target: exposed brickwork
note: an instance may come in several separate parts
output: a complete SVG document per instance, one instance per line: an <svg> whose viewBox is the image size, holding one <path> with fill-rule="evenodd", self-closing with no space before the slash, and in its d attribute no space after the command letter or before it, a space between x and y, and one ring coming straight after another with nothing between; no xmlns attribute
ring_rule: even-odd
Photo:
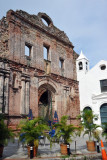
<svg viewBox="0 0 107 160"><path fill-rule="evenodd" d="M7 16L3 18L0 22L0 74L1 78L0 81L2 82L0 86L2 92L1 97L6 99L6 105L4 100L1 99L0 104L0 108L5 108L4 111L9 117L9 125L13 126L18 123L20 119L25 117L28 113L28 108L32 109L33 115L35 117L37 117L39 112L40 99L43 94L48 90L52 99L52 115L56 109L58 114L59 120L62 115L69 115L69 122L78 125L76 118L80 111L79 102L78 83L76 79L76 59L78 56L73 49L74 48L72 44L69 40L66 34L62 31L55 27L50 17L44 13L40 13L37 15L31 15L25 12L20 10L15 12L11 10L7 12ZM49 60L44 60L43 53L43 46L48 47ZM30 55L28 56L25 55L25 45L30 46ZM63 61L63 68L59 68L59 61L61 58ZM42 18L45 19L48 24L48 27L42 22ZM7 92L4 91L5 85L7 86ZM7 77L7 71L9 72ZM4 83L4 89L2 84Z"/></svg>

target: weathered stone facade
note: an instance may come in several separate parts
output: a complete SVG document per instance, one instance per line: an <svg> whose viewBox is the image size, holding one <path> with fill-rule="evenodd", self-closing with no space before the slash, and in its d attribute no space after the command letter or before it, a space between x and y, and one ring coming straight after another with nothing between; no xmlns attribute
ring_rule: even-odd
<svg viewBox="0 0 107 160"><path fill-rule="evenodd" d="M4 113L8 118L8 123L13 126L17 124L21 118L24 118L29 113L29 109L32 109L33 115L35 117L39 116L38 115L50 118L53 117L54 112L56 109L58 114L59 120L62 115L69 115L69 122L77 125L76 116L80 113L78 83L76 77L76 59L78 56L73 49L74 48L72 44L69 40L65 33L54 26L52 21L49 16L43 13L39 13L38 15L31 15L23 11L19 10L15 12L13 10L9 10L6 17L3 17L0 22L0 113ZM45 56L48 56L44 59L44 48L46 51ZM42 18L46 21L47 25L43 23ZM29 53L26 54L26 47Z"/></svg>

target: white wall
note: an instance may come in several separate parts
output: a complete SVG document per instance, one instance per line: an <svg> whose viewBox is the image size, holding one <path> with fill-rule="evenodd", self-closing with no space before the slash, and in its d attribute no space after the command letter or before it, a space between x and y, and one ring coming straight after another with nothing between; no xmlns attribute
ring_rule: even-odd
<svg viewBox="0 0 107 160"><path fill-rule="evenodd" d="M105 79L107 79L107 61L101 60L101 61L85 74L84 75L84 72L82 77L77 69L77 73L79 81L79 85L80 99L80 109L81 111L86 107L88 106L91 107L95 114L98 114L99 118L97 122L95 123L100 124L101 124L100 113L100 106L105 103L107 103L107 92L103 92L102 94L100 86L100 80ZM100 66L102 66L100 65L104 64L106 65L106 69L105 70L101 70Z"/></svg>

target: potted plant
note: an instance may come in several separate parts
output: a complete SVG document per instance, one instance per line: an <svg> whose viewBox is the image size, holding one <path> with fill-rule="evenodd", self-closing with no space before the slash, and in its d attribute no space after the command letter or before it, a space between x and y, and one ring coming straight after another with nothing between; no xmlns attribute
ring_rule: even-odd
<svg viewBox="0 0 107 160"><path fill-rule="evenodd" d="M97 129L93 132L93 135L94 139L98 142L100 142L101 138L101 130Z"/></svg>
<svg viewBox="0 0 107 160"><path fill-rule="evenodd" d="M3 115L0 115L0 156L1 158L3 154L3 150L4 146L8 144L8 140L9 138L13 138L14 136L14 134L11 129L10 130L6 124L5 125L5 120Z"/></svg>
<svg viewBox="0 0 107 160"><path fill-rule="evenodd" d="M45 135L46 137L46 135L45 131L49 130L49 129L48 125L44 122L42 118L36 118L32 120L29 120L27 119L20 122L19 127L21 128L20 133L21 137L20 135L20 140L23 141L24 139L24 143L28 144L27 145L28 151L28 156L30 156L30 148L32 145L33 149L33 156L35 157L37 155L37 151L39 143L39 138L41 135Z"/></svg>
<svg viewBox="0 0 107 160"><path fill-rule="evenodd" d="M64 142L60 144L61 152L61 154L66 155L68 154L67 146L68 144L70 148L70 146L69 143L72 142L72 136L73 136L76 129L78 129L71 124L67 124L68 116L62 116L61 121L58 122L60 123L53 125L56 127L55 132L55 136L53 138L58 142L60 142L60 138L62 138L62 142Z"/></svg>
<svg viewBox="0 0 107 160"><path fill-rule="evenodd" d="M84 128L84 134L82 135L88 134L88 136L89 140L87 142L86 140L87 146L87 150L90 151L95 151L95 143L94 139L95 133L97 128L99 127L101 127L93 122L98 119L98 116L95 114L94 114L92 110L84 110L81 114L80 116L81 120L81 124Z"/></svg>

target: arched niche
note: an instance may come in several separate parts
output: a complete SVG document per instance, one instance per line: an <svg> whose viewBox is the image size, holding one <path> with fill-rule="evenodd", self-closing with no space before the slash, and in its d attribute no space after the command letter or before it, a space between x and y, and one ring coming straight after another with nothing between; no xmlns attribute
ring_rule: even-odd
<svg viewBox="0 0 107 160"><path fill-rule="evenodd" d="M100 110L101 123L105 123L106 122L107 124L107 103L105 103L101 105Z"/></svg>

